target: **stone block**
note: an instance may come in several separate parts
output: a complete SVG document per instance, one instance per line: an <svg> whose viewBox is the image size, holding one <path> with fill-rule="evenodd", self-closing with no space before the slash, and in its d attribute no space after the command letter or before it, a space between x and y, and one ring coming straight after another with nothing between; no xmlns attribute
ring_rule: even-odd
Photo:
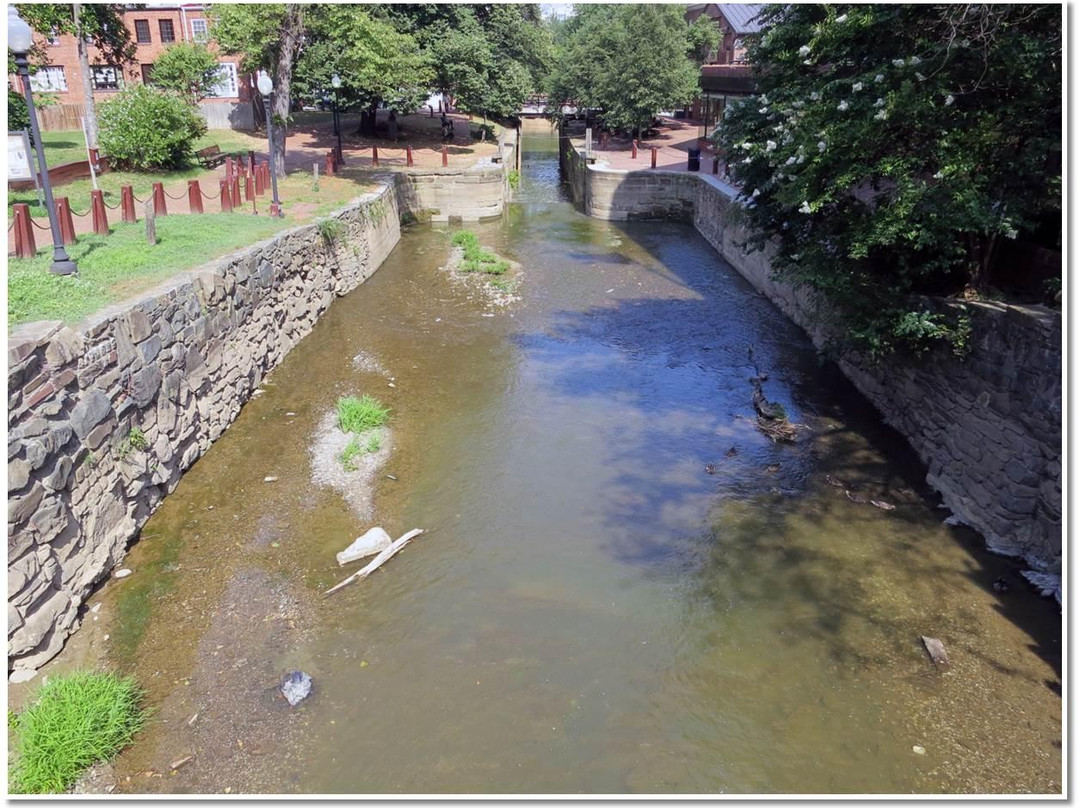
<svg viewBox="0 0 1080 808"><path fill-rule="evenodd" d="M154 334L139 344L137 348L139 352L143 363L148 365L156 359L162 348L162 340L158 335Z"/></svg>
<svg viewBox="0 0 1080 808"><path fill-rule="evenodd" d="M145 408L151 402L161 386L162 376L160 370L155 366L145 366L132 375L131 384L132 397L139 408Z"/></svg>
<svg viewBox="0 0 1080 808"><path fill-rule="evenodd" d="M44 493L44 488L36 481L25 495L18 497L9 497L9 526L17 526L27 520L38 507Z"/></svg>
<svg viewBox="0 0 1080 808"><path fill-rule="evenodd" d="M109 397L99 390L91 389L85 393L72 411L70 418L70 423L77 436L81 439L87 438L92 429L113 414L113 409Z"/></svg>
<svg viewBox="0 0 1080 808"><path fill-rule="evenodd" d="M45 359L53 368L58 368L76 360L82 355L84 347L84 339L80 334L68 327L64 327L57 331L50 341L45 351Z"/></svg>
<svg viewBox="0 0 1080 808"><path fill-rule="evenodd" d="M8 336L8 360L9 368L17 365L33 353L40 345L44 344L53 337L53 335L63 327L62 321L40 321L20 326L13 330Z"/></svg>

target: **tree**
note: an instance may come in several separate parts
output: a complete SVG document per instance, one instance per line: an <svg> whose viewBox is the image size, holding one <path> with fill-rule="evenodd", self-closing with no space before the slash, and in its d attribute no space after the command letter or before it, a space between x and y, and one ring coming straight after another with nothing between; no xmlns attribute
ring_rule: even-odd
<svg viewBox="0 0 1080 808"><path fill-rule="evenodd" d="M702 14L689 24L687 33L691 56L696 63L703 64L707 62L709 55L717 49L722 38L719 27L715 21L706 14Z"/></svg>
<svg viewBox="0 0 1080 808"><path fill-rule="evenodd" d="M128 7L123 4L102 3L76 4L21 4L17 7L20 15L37 32L45 35L70 34L76 37L78 58L85 100L87 135L91 147L98 146L98 128L88 51L89 44L97 49L108 65L120 65L133 61L135 57L135 46L123 19L124 10Z"/></svg>
<svg viewBox="0 0 1080 808"><path fill-rule="evenodd" d="M1027 5L866 5L862 6L794 5L767 7L762 19L767 32L749 51L762 94L729 108L715 138L728 153L734 177L743 189L745 221L753 234L750 246L776 245L775 269L784 277L818 291L841 312L847 337L879 357L901 346L920 352L943 341L962 349L967 330L964 320L917 303L919 295L983 292L997 243L1035 225L1041 216L1060 212L1061 18L1055 7Z"/></svg>
<svg viewBox="0 0 1080 808"><path fill-rule="evenodd" d="M215 4L210 7L211 34L225 53L241 56L241 66L247 73L265 69L273 78L274 86L272 109L268 111L278 132L288 123L290 109L293 70L303 42L306 14L317 7L298 4L267 3L263 4ZM275 148L272 167L277 176L285 176L284 149Z"/></svg>
<svg viewBox="0 0 1080 808"><path fill-rule="evenodd" d="M388 19L376 17L370 12L373 7L354 4L326 4L309 8L306 44L296 70L297 89L303 94L314 97L331 92L331 77L337 72L343 83L337 95L343 107L364 109L364 130L373 135L375 110L381 100L399 112L412 112L426 98L433 75L415 39L409 33L398 31Z"/></svg>
<svg viewBox="0 0 1080 808"><path fill-rule="evenodd" d="M647 128L658 111L690 103L697 92L698 67L689 59L689 28L684 19L684 7L671 5L578 5L577 13L562 30L564 41L558 45L557 66L549 83L552 99L574 101L580 107L602 110L604 123L614 128L638 132Z"/></svg>
<svg viewBox="0 0 1080 808"><path fill-rule="evenodd" d="M216 56L202 43L177 43L167 47L153 64L152 73L153 83L157 86L175 91L187 98L194 105L207 96L220 81L220 66Z"/></svg>
<svg viewBox="0 0 1080 808"><path fill-rule="evenodd" d="M103 104L101 109L102 143L111 160L118 165L139 170L185 167L189 163L194 142L206 132L206 123L189 102L179 94L134 83Z"/></svg>

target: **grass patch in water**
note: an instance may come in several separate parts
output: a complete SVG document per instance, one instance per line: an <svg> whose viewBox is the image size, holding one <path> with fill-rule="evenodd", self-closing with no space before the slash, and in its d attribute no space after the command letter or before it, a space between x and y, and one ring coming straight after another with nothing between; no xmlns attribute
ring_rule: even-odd
<svg viewBox="0 0 1080 808"><path fill-rule="evenodd" d="M49 794L62 793L72 786L84 770L95 763L109 760L130 743L145 721L145 714L140 705L143 694L133 677L122 677L111 672L76 672L54 676L38 689L30 706L14 719L15 743L9 763L9 789L11 793L30 794Z"/></svg>
<svg viewBox="0 0 1080 808"><path fill-rule="evenodd" d="M337 403L338 425L343 432L358 434L382 426L388 421L391 410L383 406L379 400L369 395L365 395L361 397L351 396L344 396L338 399Z"/></svg>
<svg viewBox="0 0 1080 808"><path fill-rule="evenodd" d="M470 231L464 230L456 232L452 238L452 244L461 247L464 253L463 260L458 267L458 270L464 273L481 273L495 275L505 274L510 269L510 264L493 253L480 247L477 236Z"/></svg>
<svg viewBox="0 0 1080 808"><path fill-rule="evenodd" d="M492 278L487 282L493 287L503 292L510 293L514 291L515 286L512 280L500 278Z"/></svg>

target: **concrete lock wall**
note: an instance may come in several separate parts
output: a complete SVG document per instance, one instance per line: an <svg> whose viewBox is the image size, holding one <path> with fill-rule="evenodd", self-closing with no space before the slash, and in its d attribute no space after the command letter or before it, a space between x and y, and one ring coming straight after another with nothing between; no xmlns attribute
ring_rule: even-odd
<svg viewBox="0 0 1080 808"><path fill-rule="evenodd" d="M312 225L303 226L180 276L137 299L106 310L73 329L58 322L39 322L16 329L9 338L9 567L8 594L9 670L33 670L55 655L77 625L77 610L88 593L124 556L127 545L185 471L219 438L263 379L310 330L335 297L349 292L373 273L400 239L399 212L395 189L388 183L336 216L346 227L333 245L326 245ZM145 449L133 444L134 429L145 437Z"/></svg>
<svg viewBox="0 0 1080 808"><path fill-rule="evenodd" d="M927 466L927 479L957 520L981 532L992 551L1023 558L1034 569L1061 575L1061 389L1062 337L1060 313L1042 307L969 302L965 310L973 325L972 352L962 360L943 350L917 361L891 360L887 366L877 366L859 353L848 349L833 357L845 375L875 405L885 421L904 436ZM836 344L829 307L809 291L773 278L769 249L747 253L739 245L747 240L737 216L737 189L713 176L695 173L626 172L586 165L582 153L564 136L559 151L574 200L590 215L609 220L664 219L690 222L731 265L807 332L817 347ZM958 305L944 301L927 301L934 306Z"/></svg>

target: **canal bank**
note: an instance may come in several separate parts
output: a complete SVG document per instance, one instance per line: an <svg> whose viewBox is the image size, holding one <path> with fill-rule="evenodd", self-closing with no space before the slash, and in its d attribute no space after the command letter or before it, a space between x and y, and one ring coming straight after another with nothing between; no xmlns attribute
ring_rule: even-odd
<svg viewBox="0 0 1080 808"><path fill-rule="evenodd" d="M134 573L99 590L87 605L94 611L53 668L95 659L139 677L156 712L145 732L114 764L113 781L120 792L442 793L1053 792L1061 789L1060 633L1047 628L1056 607L1022 592L1010 561L984 553L974 533L942 525L916 459L838 373L819 366L812 343L689 228L679 223L610 224L577 214L560 187L555 138L527 141L521 194L502 220L473 226L482 244L522 266L521 303L497 310L448 278L449 233L424 226L407 229L378 272L332 305L150 519L125 561ZM393 535L424 526L428 533L371 578L324 600L318 595L343 577L333 555L367 528L338 493L314 485L308 448L338 396L376 394L393 408L394 450L375 489L375 520ZM774 445L753 427L748 346L769 378L765 392L808 430L794 446ZM280 675L297 668L314 677L314 695L291 711L275 694ZM953 667L937 671L919 643L921 633L943 639ZM888 512L848 497L844 491L896 505ZM992 589L1000 576L1013 583L1012 594Z"/></svg>
<svg viewBox="0 0 1080 808"><path fill-rule="evenodd" d="M940 494L954 521L979 530L992 551L1021 558L1031 567L1028 576L1039 589L1061 601L1062 513L1062 314L1042 306L1025 306L991 302L927 301L927 306L963 307L972 324L971 354L960 360L945 348L914 360L896 356L884 366L843 345L828 304L810 292L774 278L768 249L750 253L742 246L749 240L737 218L738 189L710 174L617 170L586 162L581 144L564 131L560 138L560 161L575 202L588 216L610 221L676 221L690 223L739 273L805 331L878 410L886 422L902 434L926 465L926 481Z"/></svg>

